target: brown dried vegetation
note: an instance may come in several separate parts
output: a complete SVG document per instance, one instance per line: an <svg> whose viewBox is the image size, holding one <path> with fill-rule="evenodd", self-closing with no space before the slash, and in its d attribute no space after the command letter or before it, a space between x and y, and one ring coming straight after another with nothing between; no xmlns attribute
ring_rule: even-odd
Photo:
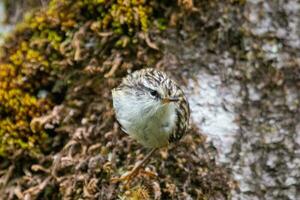
<svg viewBox="0 0 300 200"><path fill-rule="evenodd" d="M167 69L160 63L163 53L162 44L156 44L155 39L162 36L162 30L166 28L167 21L174 17L179 25L185 12L173 2L168 4L157 1L110 1L106 3L94 0L62 1L53 0L47 8L33 14L7 39L3 49L2 63L12 62L15 66L18 59L7 60L18 51L24 42L29 41L28 50L35 49L41 56L40 63L31 60L27 63L21 60L20 69L27 68L26 74L19 75L30 79L33 90L28 93L36 100L38 92L46 92L50 108L38 115L33 115L24 120L30 134L47 133L47 139L42 141L42 146L34 146L41 150L39 154L32 154L26 148L15 151L10 150L9 157L0 157L0 185L1 197L5 199L157 199L185 199L190 197L197 199L229 198L230 189L234 186L227 171L215 163L216 152L210 150L209 144L204 143L205 139L193 125L185 138L177 145L170 146L168 150L162 150L155 155L147 167L158 174L157 180L140 176L127 188L120 184L110 183L111 178L129 169L137 160L142 158L147 151L122 132L115 121L111 101L111 88L115 87L127 72L147 66Z"/></svg>

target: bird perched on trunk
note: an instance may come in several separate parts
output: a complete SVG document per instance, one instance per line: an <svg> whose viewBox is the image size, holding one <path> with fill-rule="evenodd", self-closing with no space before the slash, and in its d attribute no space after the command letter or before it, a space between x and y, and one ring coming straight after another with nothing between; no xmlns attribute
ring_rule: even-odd
<svg viewBox="0 0 300 200"><path fill-rule="evenodd" d="M116 117L121 126L123 131L136 140L145 147L152 148L149 154L128 173L120 178L113 179L114 181L125 180L129 181L134 175L136 175L141 166L147 162L156 149L161 147L166 146L170 143L179 141L186 132L189 122L189 118L190 112L188 103L181 88L163 72L150 68L146 68L132 73L123 79L120 85L112 90L113 104L115 111Z"/></svg>

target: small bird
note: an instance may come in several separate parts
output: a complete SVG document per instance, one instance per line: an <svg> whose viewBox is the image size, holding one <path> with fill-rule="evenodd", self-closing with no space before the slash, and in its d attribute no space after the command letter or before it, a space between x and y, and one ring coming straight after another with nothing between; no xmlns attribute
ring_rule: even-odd
<svg viewBox="0 0 300 200"><path fill-rule="evenodd" d="M120 178L114 178L113 181L130 180L149 159L156 149L166 146L170 143L179 141L185 133L188 127L190 111L188 102L183 92L179 86L163 72L151 68L147 68L133 72L125 77L120 85L112 90L113 105L117 119L120 124L123 131L142 145L148 148L152 148L149 154L128 173Z"/></svg>

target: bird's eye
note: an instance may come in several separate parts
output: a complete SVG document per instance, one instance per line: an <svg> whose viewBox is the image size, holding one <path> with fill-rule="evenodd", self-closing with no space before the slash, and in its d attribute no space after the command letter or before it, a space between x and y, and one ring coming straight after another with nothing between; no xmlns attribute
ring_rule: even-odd
<svg viewBox="0 0 300 200"><path fill-rule="evenodd" d="M154 97L158 97L159 95L157 91L153 90L151 90L150 93L150 95Z"/></svg>

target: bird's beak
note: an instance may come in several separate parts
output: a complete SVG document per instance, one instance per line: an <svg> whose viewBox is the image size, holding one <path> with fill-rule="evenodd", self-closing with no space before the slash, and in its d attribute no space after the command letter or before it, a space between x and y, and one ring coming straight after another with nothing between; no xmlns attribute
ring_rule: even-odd
<svg viewBox="0 0 300 200"><path fill-rule="evenodd" d="M164 104L172 102L176 102L179 101L179 98L171 97L167 98L163 98L162 101L163 105Z"/></svg>

